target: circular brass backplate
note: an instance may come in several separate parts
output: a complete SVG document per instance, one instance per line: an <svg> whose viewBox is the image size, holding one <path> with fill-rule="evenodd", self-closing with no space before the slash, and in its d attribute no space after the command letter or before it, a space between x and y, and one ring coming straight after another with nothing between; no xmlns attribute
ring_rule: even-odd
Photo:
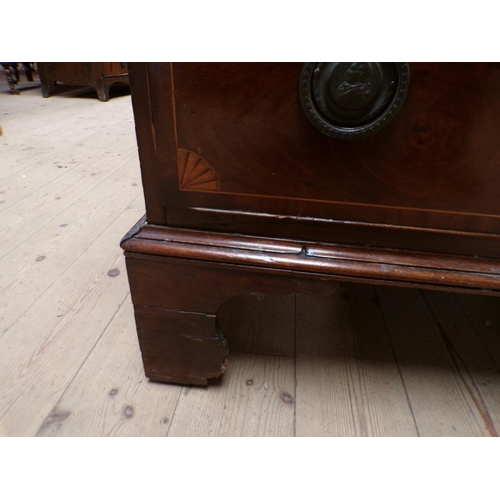
<svg viewBox="0 0 500 500"><path fill-rule="evenodd" d="M409 63L305 63L300 78L300 98L304 112L313 125L326 135L339 139L357 139L378 131L392 119L400 108L406 96L409 85Z"/></svg>

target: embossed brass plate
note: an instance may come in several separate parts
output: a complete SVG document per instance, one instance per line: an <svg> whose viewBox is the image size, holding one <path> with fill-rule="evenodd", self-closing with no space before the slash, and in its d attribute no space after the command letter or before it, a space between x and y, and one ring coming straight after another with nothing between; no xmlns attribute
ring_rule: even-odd
<svg viewBox="0 0 500 500"><path fill-rule="evenodd" d="M409 63L386 63L358 62L348 63L329 62L325 63L305 63L300 77L300 98L304 112L313 125L326 135L339 139L356 139L378 131L392 119L400 108L407 94L409 83Z"/></svg>

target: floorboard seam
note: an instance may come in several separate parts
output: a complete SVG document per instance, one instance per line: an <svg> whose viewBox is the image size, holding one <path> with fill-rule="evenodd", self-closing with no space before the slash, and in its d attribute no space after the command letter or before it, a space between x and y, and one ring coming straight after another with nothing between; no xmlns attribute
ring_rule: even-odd
<svg viewBox="0 0 500 500"><path fill-rule="evenodd" d="M389 341L391 348L398 370L405 394L406 398L412 417L418 437L421 437L411 402L402 372L399 361L397 357L387 323L385 315L384 310L381 305L380 297L378 292L378 288L374 287L385 328Z"/></svg>

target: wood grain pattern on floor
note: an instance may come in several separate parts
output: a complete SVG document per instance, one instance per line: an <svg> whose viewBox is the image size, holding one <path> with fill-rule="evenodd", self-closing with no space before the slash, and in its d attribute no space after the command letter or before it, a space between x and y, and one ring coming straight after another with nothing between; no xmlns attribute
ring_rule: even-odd
<svg viewBox="0 0 500 500"><path fill-rule="evenodd" d="M168 436L294 436L294 411L295 407L294 388L294 363L293 358L250 354L234 353L232 357L233 367L219 383L212 384L205 388L185 388L179 400Z"/></svg>
<svg viewBox="0 0 500 500"><path fill-rule="evenodd" d="M407 399L400 372L398 368L374 289L369 286L343 284L336 293L328 297L297 297L297 435L310 436L413 436L418 434Z"/></svg>
<svg viewBox="0 0 500 500"><path fill-rule="evenodd" d="M36 436L166 436L181 392L181 387L149 383L144 377L141 357L134 324L133 310L128 294L94 348L60 399L47 416L38 431Z"/></svg>
<svg viewBox="0 0 500 500"><path fill-rule="evenodd" d="M432 298L437 301L435 310L431 309L429 299L433 293L413 290L398 290L380 287L378 291L382 308L416 422L421 435L430 436L477 436L494 434L489 417L483 414L484 404L477 395L475 382L464 360L460 358L456 345L459 340L458 330L454 326L452 322L445 326L438 319L447 302L455 299L451 294L439 293ZM483 359L487 371L491 365L491 358L485 354L482 344L475 334L463 339L466 343L463 348L472 350ZM448 336L453 328L457 331Z"/></svg>

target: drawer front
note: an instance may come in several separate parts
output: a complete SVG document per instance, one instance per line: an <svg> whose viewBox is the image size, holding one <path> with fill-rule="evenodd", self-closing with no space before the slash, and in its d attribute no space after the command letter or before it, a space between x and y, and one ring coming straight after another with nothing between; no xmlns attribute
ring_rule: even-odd
<svg viewBox="0 0 500 500"><path fill-rule="evenodd" d="M500 145L496 137L500 126L500 63L410 63L408 87L400 106L388 122L372 133L348 141L325 134L314 125L304 111L299 91L304 63L175 63L171 65L149 64L150 117L155 136L159 187L169 223L220 229L224 221L235 231L241 218L241 232L255 232L256 225L242 219L256 213L303 220L303 225L325 224L329 221L343 221L386 226L500 235ZM392 246L409 245L393 241Z"/></svg>

